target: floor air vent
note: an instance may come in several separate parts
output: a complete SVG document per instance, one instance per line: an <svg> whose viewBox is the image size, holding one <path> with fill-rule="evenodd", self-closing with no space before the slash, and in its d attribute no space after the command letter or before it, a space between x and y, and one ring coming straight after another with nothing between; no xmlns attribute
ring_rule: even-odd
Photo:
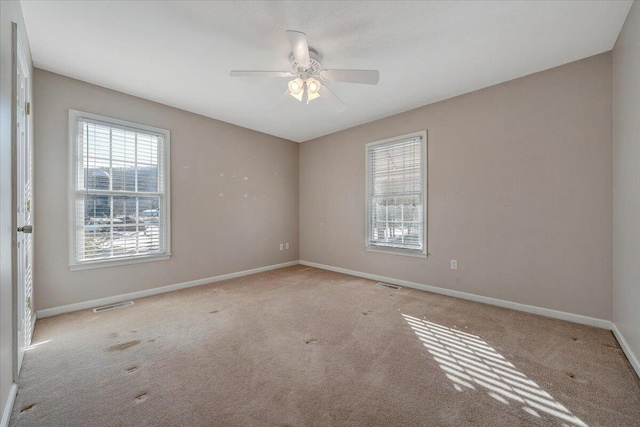
<svg viewBox="0 0 640 427"><path fill-rule="evenodd" d="M396 290L402 289L401 288L401 287L396 285L380 282L378 282L377 285L389 288Z"/></svg>
<svg viewBox="0 0 640 427"><path fill-rule="evenodd" d="M124 302L112 304L92 309L95 314L96 313L125 307L134 305L134 301L126 301L128 302Z"/></svg>

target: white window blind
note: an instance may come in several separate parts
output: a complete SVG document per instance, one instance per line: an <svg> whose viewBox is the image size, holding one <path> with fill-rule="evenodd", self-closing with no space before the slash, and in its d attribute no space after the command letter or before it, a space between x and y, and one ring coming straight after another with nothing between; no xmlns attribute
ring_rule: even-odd
<svg viewBox="0 0 640 427"><path fill-rule="evenodd" d="M426 254L426 131L394 139L368 144L367 149L367 249L381 249L385 251L423 256Z"/></svg>
<svg viewBox="0 0 640 427"><path fill-rule="evenodd" d="M70 205L71 209L71 266L86 265L98 266L116 262L162 257L167 258L169 253L168 131L143 126L71 110L70 121L72 168Z"/></svg>

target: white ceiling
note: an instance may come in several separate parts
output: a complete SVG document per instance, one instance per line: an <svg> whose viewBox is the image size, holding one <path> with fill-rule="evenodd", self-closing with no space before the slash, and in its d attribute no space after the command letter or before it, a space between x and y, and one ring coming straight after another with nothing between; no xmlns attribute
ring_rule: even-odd
<svg viewBox="0 0 640 427"><path fill-rule="evenodd" d="M87 1L21 1L35 67L40 68L273 135L300 142L471 91L611 50L633 1L462 1L293 2ZM231 69L287 70L290 49L284 32L287 28L307 33L309 44L323 56L323 68L379 69L381 82L376 86L335 83L327 85L349 106L346 111L337 114L321 99L306 106L289 96L283 108L274 111L270 109L286 88L287 79L253 79L228 77Z"/></svg>

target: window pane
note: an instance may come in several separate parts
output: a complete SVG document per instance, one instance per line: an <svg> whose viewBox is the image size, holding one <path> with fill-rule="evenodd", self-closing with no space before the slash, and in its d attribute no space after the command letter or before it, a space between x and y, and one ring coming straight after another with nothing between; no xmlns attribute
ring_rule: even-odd
<svg viewBox="0 0 640 427"><path fill-rule="evenodd" d="M422 142L420 138L412 138L398 143L375 145L369 148L368 152L369 172L369 198L370 202L369 215L369 245L416 250L422 250L424 245L422 241L424 222L424 181L422 173Z"/></svg>
<svg viewBox="0 0 640 427"><path fill-rule="evenodd" d="M160 231L163 218L160 214L160 197L117 196L88 194L84 196L84 245L79 254L80 260L93 260L134 255L149 254L160 250Z"/></svg>
<svg viewBox="0 0 640 427"><path fill-rule="evenodd" d="M167 225L163 213L169 211L165 203L164 148L164 136L117 125L109 125L106 121L80 118L77 123L76 186L74 193L76 200L76 246L76 255L72 263L154 254L168 253Z"/></svg>

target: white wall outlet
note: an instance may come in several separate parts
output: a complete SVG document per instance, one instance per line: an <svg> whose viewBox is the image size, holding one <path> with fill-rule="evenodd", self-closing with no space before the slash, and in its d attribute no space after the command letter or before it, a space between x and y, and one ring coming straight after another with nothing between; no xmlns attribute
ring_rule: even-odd
<svg viewBox="0 0 640 427"><path fill-rule="evenodd" d="M457 270L458 268L458 264L457 260L451 260L450 263L450 268L453 270Z"/></svg>
<svg viewBox="0 0 640 427"><path fill-rule="evenodd" d="M284 244L281 243L279 246L279 250L281 251L284 250Z"/></svg>
<svg viewBox="0 0 640 427"><path fill-rule="evenodd" d="M285 249L288 250L289 248L289 243L287 243L289 242L285 243Z"/></svg>

